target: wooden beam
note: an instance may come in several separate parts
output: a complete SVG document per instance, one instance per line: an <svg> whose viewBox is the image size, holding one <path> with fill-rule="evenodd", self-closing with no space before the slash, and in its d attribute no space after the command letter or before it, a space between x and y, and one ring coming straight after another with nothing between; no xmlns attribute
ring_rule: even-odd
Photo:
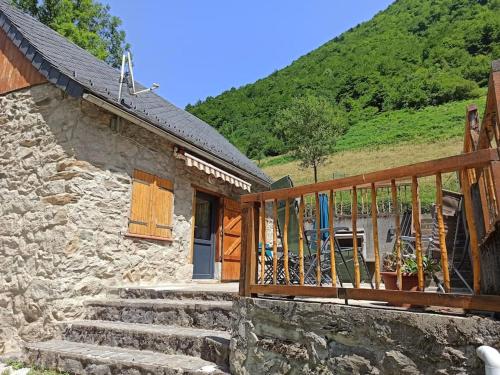
<svg viewBox="0 0 500 375"><path fill-rule="evenodd" d="M240 296L251 296L251 292L249 286L255 284L257 279L257 256L259 232L259 219L257 203L247 203L242 205L242 226L241 249L240 282Z"/></svg>
<svg viewBox="0 0 500 375"><path fill-rule="evenodd" d="M375 301L384 301L393 304L408 304L424 306L442 306L458 308L462 308L468 310L475 310L496 312L500 312L500 296L487 295L479 296L455 294L449 294L425 292L398 291L378 289L378 290L372 289L338 288L338 297L347 299Z"/></svg>
<svg viewBox="0 0 500 375"><path fill-rule="evenodd" d="M253 285L250 287L251 293L260 294L272 295L293 296L316 297L321 298L337 298L337 287L323 286L319 287L317 286L283 285Z"/></svg>
<svg viewBox="0 0 500 375"><path fill-rule="evenodd" d="M407 179L413 176L421 177L435 175L436 172L444 173L457 171L462 168L474 168L483 166L492 161L500 160L498 153L496 149L484 149L474 152L413 164L350 177L322 182L315 184L310 184L292 188L280 189L244 195L240 198L242 202L260 201L262 197L263 200L280 199L288 199L297 197L301 195L310 194L317 192L340 189L360 185L394 180Z"/></svg>

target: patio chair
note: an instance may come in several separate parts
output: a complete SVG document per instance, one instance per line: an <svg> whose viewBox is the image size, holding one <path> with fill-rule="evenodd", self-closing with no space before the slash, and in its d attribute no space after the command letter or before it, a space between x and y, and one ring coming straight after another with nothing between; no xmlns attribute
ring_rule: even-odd
<svg viewBox="0 0 500 375"><path fill-rule="evenodd" d="M290 211L288 227L289 271L291 284L299 284L299 265L298 250L299 244L298 205L296 199L290 199L289 203ZM316 252L311 248L315 246L316 241L310 241L314 238L316 231L305 230L303 238L304 244L304 280L305 284L316 284ZM338 281L341 285L348 278L353 283L353 278L350 269L350 263L353 263L352 254L352 247L341 247L337 239L335 239L336 262ZM324 238L322 245L321 265L322 269L322 284L327 284L331 283L330 257L329 242L329 229L325 227L322 231ZM266 269L264 281L267 283L273 283L273 263L272 252L266 251L266 260L265 258ZM278 247L278 256L277 282L281 285L285 283L283 251L282 247ZM285 202L281 201L278 206L278 222L276 223L278 231L278 236L282 239L282 230L285 219ZM272 184L272 189L276 189L293 187L293 183L290 177L286 176ZM362 267L362 279L371 282L371 278L363 256L360 252L359 254L361 263L364 267ZM335 229L336 233L342 231L349 230L343 226ZM326 204L323 211L328 213L328 205L327 200L323 200ZM328 217L323 215L324 223L328 223Z"/></svg>

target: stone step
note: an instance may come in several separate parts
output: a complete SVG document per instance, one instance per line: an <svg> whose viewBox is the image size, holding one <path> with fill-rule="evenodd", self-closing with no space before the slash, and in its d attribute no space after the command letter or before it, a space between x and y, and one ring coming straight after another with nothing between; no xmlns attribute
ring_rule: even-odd
<svg viewBox="0 0 500 375"><path fill-rule="evenodd" d="M174 325L182 327L191 327L207 329L224 330L229 330L232 310L232 302L228 301L179 300L145 299L110 299L106 300L95 300L86 302L87 312L87 319L96 320L118 321L132 323L168 325Z"/></svg>
<svg viewBox="0 0 500 375"><path fill-rule="evenodd" d="M58 340L26 344L25 349L26 360L33 365L49 369L54 369L80 375L102 374L115 375L148 375L153 374L157 375L188 374L192 375L203 374L227 374L222 368L213 363L200 358L182 355L172 355L149 351L145 351L89 344Z"/></svg>
<svg viewBox="0 0 500 375"><path fill-rule="evenodd" d="M119 298L128 299L183 299L198 300L221 301L231 301L235 299L237 295L237 292L228 290L210 290L209 288L203 289L180 287L169 287L165 288L159 287L118 287L109 290L109 294L118 296Z"/></svg>
<svg viewBox="0 0 500 375"><path fill-rule="evenodd" d="M98 345L113 346L132 349L157 351L166 354L180 354L199 357L203 359L214 363L225 368L229 368L229 348L230 336L227 332L195 328L159 325L105 321L76 321L63 323L62 336L64 340Z"/></svg>

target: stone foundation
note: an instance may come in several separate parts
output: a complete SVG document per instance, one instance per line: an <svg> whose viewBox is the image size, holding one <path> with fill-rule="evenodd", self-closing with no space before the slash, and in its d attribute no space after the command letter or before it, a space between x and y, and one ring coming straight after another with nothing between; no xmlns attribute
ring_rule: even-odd
<svg viewBox="0 0 500 375"><path fill-rule="evenodd" d="M116 117L83 100L69 98L52 84L45 84L0 96L0 353L18 350L22 341L33 341L52 337L55 323L80 317L84 298L102 293L106 287L124 284L148 284L172 281L189 281L192 275L191 252L193 184L234 198L240 192L226 184L209 184L205 175L185 166L183 161L173 158L173 145L157 135L126 121L118 121ZM173 241L169 242L126 238L131 197L131 177L134 169L139 169L174 181L174 218Z"/></svg>
<svg viewBox="0 0 500 375"><path fill-rule="evenodd" d="M484 367L474 352L481 344L500 348L500 322L480 317L457 317L433 314L350 306L327 303L300 302L280 300L241 298L234 302L233 308L235 317L231 342L231 369L234 374L373 374L484 374Z"/></svg>

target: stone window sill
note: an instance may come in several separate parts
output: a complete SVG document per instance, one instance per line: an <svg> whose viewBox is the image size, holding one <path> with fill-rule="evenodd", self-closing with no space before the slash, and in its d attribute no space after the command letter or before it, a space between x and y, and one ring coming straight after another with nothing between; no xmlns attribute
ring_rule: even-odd
<svg viewBox="0 0 500 375"><path fill-rule="evenodd" d="M136 238L141 239L158 241L169 242L173 242L174 240L175 239L164 237L159 237L155 236L138 234L130 233L126 233L125 236L126 237Z"/></svg>

